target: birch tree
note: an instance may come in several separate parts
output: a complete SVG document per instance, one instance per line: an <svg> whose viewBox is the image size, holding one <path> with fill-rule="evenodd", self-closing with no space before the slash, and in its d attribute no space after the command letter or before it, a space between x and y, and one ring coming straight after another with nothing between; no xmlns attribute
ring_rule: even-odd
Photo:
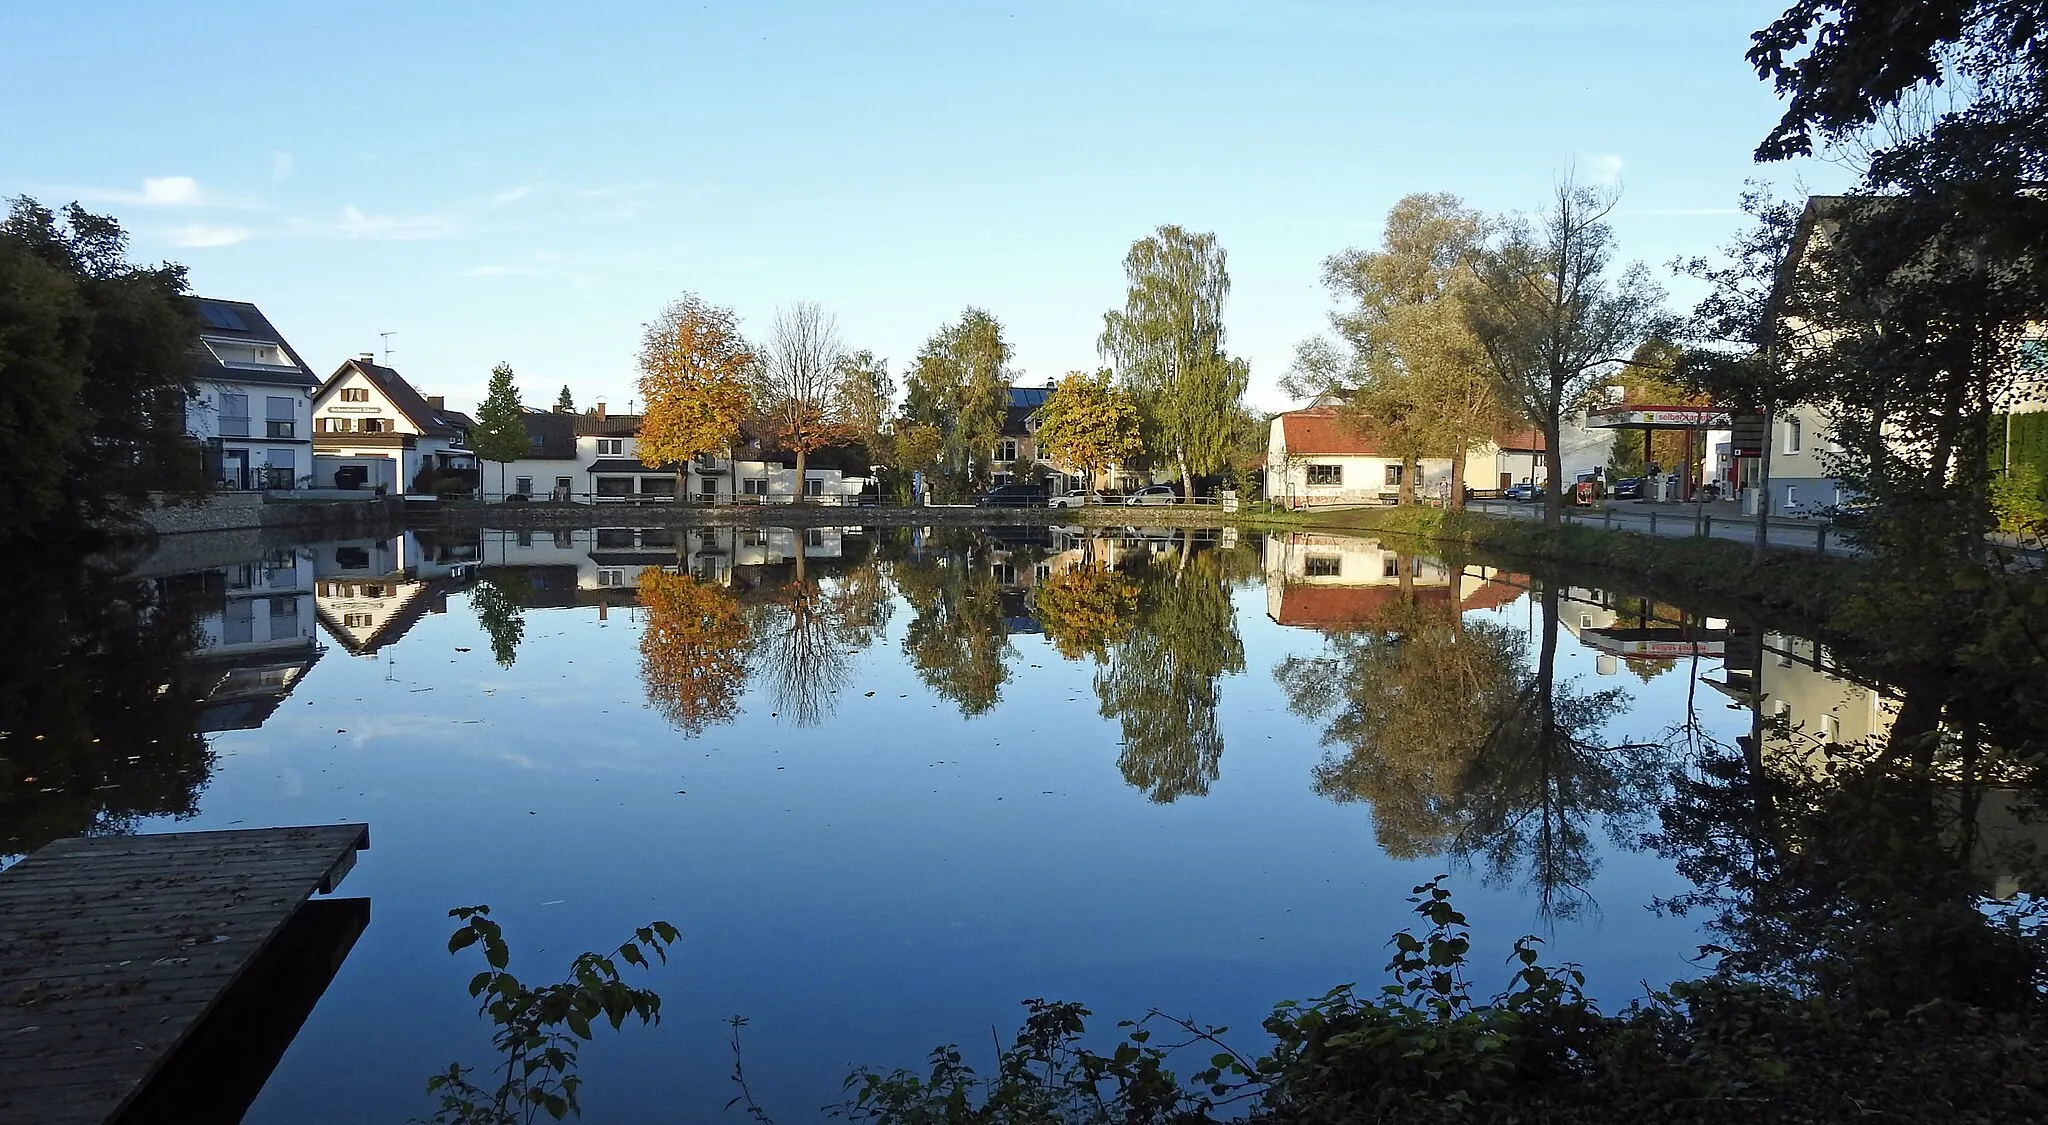
<svg viewBox="0 0 2048 1125"><path fill-rule="evenodd" d="M1218 472L1228 466L1237 413L1249 380L1248 364L1227 354L1222 316L1230 285L1225 253L1212 233L1194 233L1172 224L1134 243L1123 261L1129 287L1124 308L1106 313L1098 348L1114 365L1120 382L1138 404L1144 441L1153 458L1171 458L1179 469L1184 495L1192 492L1194 475Z"/></svg>

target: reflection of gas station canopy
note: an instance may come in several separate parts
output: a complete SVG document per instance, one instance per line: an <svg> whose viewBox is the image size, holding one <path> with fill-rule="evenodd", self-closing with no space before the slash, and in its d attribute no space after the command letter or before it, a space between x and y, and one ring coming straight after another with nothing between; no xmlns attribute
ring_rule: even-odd
<svg viewBox="0 0 2048 1125"><path fill-rule="evenodd" d="M1629 404L1592 409L1588 414L1587 427L1592 428L1622 428L1680 430L1725 429L1731 426L1731 411L1714 407L1658 406Z"/></svg>
<svg viewBox="0 0 2048 1125"><path fill-rule="evenodd" d="M1674 628L1641 628L1612 627L1581 630L1579 640L1595 650L1629 658L1651 657L1720 656L1724 654L1727 636L1724 630L1685 630Z"/></svg>

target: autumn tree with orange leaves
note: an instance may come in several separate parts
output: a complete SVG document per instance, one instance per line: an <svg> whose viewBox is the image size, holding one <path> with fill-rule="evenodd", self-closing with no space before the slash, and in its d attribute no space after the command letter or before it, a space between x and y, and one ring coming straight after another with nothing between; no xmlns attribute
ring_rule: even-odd
<svg viewBox="0 0 2048 1125"><path fill-rule="evenodd" d="M1032 591L1034 611L1047 637L1064 659L1072 660L1090 656L1099 662L1107 659L1109 648L1121 642L1133 627L1138 606L1138 586L1121 574L1099 567L1086 566L1073 568L1040 581Z"/></svg>
<svg viewBox="0 0 2048 1125"><path fill-rule="evenodd" d="M741 424L753 408L752 383L758 357L739 331L736 317L730 309L708 303L692 292L671 302L644 330L640 358L640 390L646 404L636 446L639 459L646 464L676 467L678 497L687 494L683 476L688 460L701 454L730 451L737 441Z"/></svg>
<svg viewBox="0 0 2048 1125"><path fill-rule="evenodd" d="M730 590L691 577L651 568L641 572L638 590L640 602L647 612L641 643L643 680L649 700L663 716L691 737L734 718L747 681L751 629L747 615Z"/></svg>

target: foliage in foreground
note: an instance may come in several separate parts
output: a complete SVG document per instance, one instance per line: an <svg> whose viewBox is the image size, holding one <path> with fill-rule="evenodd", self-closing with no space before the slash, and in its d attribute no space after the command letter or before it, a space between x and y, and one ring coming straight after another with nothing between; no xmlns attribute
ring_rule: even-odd
<svg viewBox="0 0 2048 1125"><path fill-rule="evenodd" d="M470 981L469 992L481 1000L479 1012L494 1023L493 1045L502 1062L485 1072L455 1062L427 1082L427 1091L438 1098L439 1108L428 1121L436 1125L530 1125L544 1111L556 1121L580 1112L578 1062L580 1044L593 1038L593 1021L602 1018L618 1031L630 1016L644 1025L659 1022L661 1000L654 991L625 985L617 962L649 967L648 953L666 962L666 948L680 937L674 926L661 920L640 928L608 957L592 952L577 956L565 981L538 986L524 984L508 971L509 949L498 923L490 919L488 905L453 909L448 913L462 923L448 941L451 954L480 943L488 966ZM496 1078L494 1088L479 1084Z"/></svg>
<svg viewBox="0 0 2048 1125"><path fill-rule="evenodd" d="M1151 1012L1106 1055L1082 1047L1087 1009L1033 999L1023 1030L985 1078L966 1064L957 1046L934 1050L926 1073L859 1071L848 1080L849 1099L834 1115L889 1124L1204 1123L1245 1111L1251 1120L1302 1122L1751 1122L2039 1120L2048 1110L2048 1050L2033 1019L1940 1002L1903 1012L1838 1010L1821 999L1726 976L1673 984L1613 1015L1603 1015L1582 991L1584 977L1575 966L1543 967L1534 937L1514 943L1511 985L1487 1003L1474 1001L1465 972L1471 949L1465 920L1438 879L1415 889L1416 912L1428 923L1422 934L1396 934L1389 983L1374 997L1345 984L1310 1002L1283 1001L1263 1023L1271 1044L1255 1058L1225 1045L1224 1031ZM1183 1081L1167 1065L1184 1050L1202 1061ZM1156 1025L1177 1029L1176 1042L1154 1042Z"/></svg>

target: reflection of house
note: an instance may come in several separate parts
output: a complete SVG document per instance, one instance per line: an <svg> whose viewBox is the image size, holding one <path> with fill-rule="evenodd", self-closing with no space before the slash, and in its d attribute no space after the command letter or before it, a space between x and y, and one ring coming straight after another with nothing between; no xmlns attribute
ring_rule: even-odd
<svg viewBox="0 0 2048 1125"><path fill-rule="evenodd" d="M686 530L650 527L619 527L545 530L486 530L482 552L485 569L519 571L536 591L556 595L635 589L647 569L687 572L701 580L730 585L737 579L757 579L760 570L787 567L800 553L805 560L833 561L842 557L845 529L828 527L799 529L756 527L717 527Z"/></svg>
<svg viewBox="0 0 2048 1125"><path fill-rule="evenodd" d="M198 649L180 677L184 690L203 702L199 728L207 732L256 728L271 714L320 656L314 625L312 561L307 551L286 548L250 562L167 580L178 585L197 584Z"/></svg>
<svg viewBox="0 0 2048 1125"><path fill-rule="evenodd" d="M369 354L345 362L320 386L314 401L314 447L321 460L317 482L323 486L358 487L395 479L400 490L417 488L422 476L453 472L474 483L475 457L466 444L473 423L466 415L448 408L441 396L423 396L395 370L375 363Z"/></svg>
<svg viewBox="0 0 2048 1125"><path fill-rule="evenodd" d="M321 544L314 552L314 599L321 624L351 655L370 656L399 639L426 614L446 612L446 597L473 568L478 554L473 538L442 539L427 532L409 532L390 538L341 541Z"/></svg>
<svg viewBox="0 0 2048 1125"><path fill-rule="evenodd" d="M1280 625L1313 628L1339 628L1364 625L1404 602L1448 606L1452 597L1450 572L1434 561L1395 552L1376 540L1298 533L1267 535L1263 560L1270 618Z"/></svg>
<svg viewBox="0 0 2048 1125"><path fill-rule="evenodd" d="M301 476L313 472L308 400L319 380L255 306L245 302L190 298L201 320L195 377L197 392L186 404L186 431L204 445L210 482L224 488L295 488Z"/></svg>

